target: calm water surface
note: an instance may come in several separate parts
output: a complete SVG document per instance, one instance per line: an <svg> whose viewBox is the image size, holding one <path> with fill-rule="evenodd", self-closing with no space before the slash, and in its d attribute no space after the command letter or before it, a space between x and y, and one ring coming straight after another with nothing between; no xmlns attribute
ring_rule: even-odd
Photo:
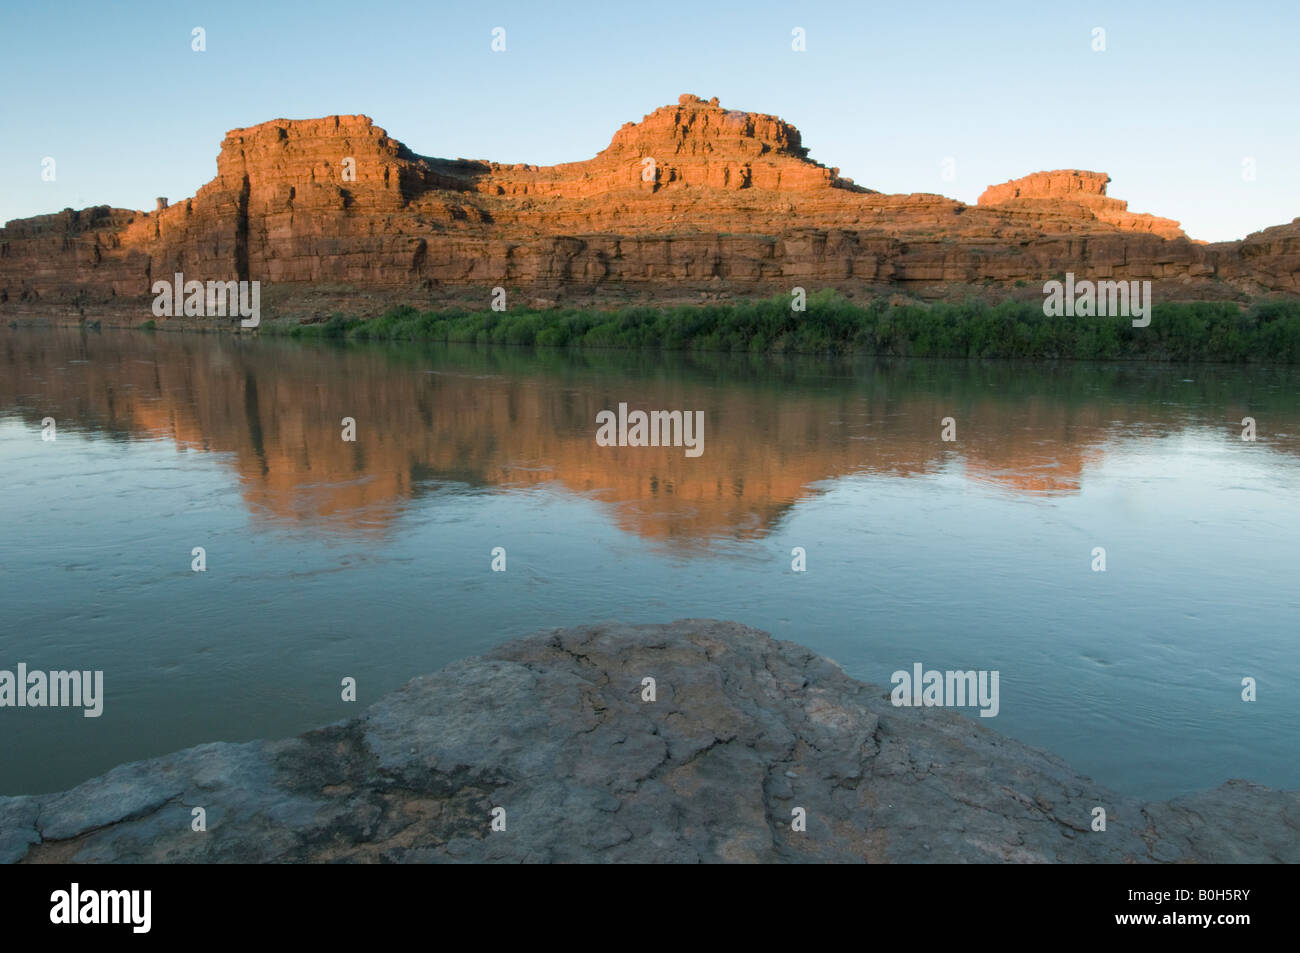
<svg viewBox="0 0 1300 953"><path fill-rule="evenodd" d="M1001 713L987 725L1055 753L1108 787L1165 797L1241 777L1280 787L1300 787L1300 583L1300 377L1295 370L932 362L834 364L626 354L436 348L354 348L200 335L12 330L0 334L0 669L103 669L107 698L98 720L67 709L0 709L0 794L60 790L116 765L202 742L284 736L345 717L413 677L537 629L615 619L643 622L714 616L746 622L835 658L853 676L880 684L910 666L1000 670ZM595 414L626 400L633 408L705 410L704 455L691 459L679 449L603 448L594 443ZM357 678L360 705L340 700L342 677ZM957 442L940 441L940 418L956 419ZM806 548L808 572L790 571L794 546ZM1258 680L1258 702L1240 700L1245 676ZM1258 441L1241 441L1241 419L1257 419ZM491 572L491 550L507 549L507 572ZM191 572L193 547L206 548L207 572ZM341 418L356 419L356 443L341 440ZM56 418L57 441L41 441L43 417ZM1107 572L1091 571L1096 546L1106 547Z"/></svg>

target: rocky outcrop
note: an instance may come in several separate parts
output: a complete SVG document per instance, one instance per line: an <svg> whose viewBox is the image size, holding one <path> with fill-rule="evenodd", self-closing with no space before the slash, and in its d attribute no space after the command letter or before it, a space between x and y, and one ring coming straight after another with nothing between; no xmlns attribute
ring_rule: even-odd
<svg viewBox="0 0 1300 953"><path fill-rule="evenodd" d="M1173 221L1128 211L1126 203L1106 195L1106 175L1072 170L1037 174L989 189L974 207L934 194L886 195L859 186L809 158L798 129L775 116L724 108L688 94L617 131L608 147L590 160L549 166L418 157L363 115L269 122L231 131L220 146L216 176L191 198L139 212L101 207L10 222L0 233L0 312L122 310L126 320L148 320L151 282L179 273L198 281L256 280L268 284L263 300L278 314L329 288L333 307L375 309L391 303L485 305L492 287L506 287L512 306L530 302L597 304L788 293L794 284L870 294L899 291L926 299L1042 281L1060 273L1164 282L1164 298L1233 298L1269 292L1300 292L1300 224L1283 225L1242 242L1206 245L1190 241Z"/></svg>
<svg viewBox="0 0 1300 953"><path fill-rule="evenodd" d="M1106 189L1111 178L1103 173L1075 170L1058 170L1037 173L988 188L979 199L980 206L997 206L1004 210L1014 209L1051 218L1066 214L1070 206L1076 207L1080 217L1090 217L1121 230L1147 233L1170 239L1186 237L1176 221L1147 214L1130 213L1126 202L1106 196Z"/></svg>
<svg viewBox="0 0 1300 953"><path fill-rule="evenodd" d="M1069 200L1105 196L1106 187L1110 180L1106 174L1076 170L1058 170L1056 171L1035 173L1025 177L989 187L978 200L980 205L1000 205L1016 199L1051 200Z"/></svg>
<svg viewBox="0 0 1300 953"><path fill-rule="evenodd" d="M540 633L414 681L355 718L287 741L205 745L151 761L126 765L63 794L0 799L0 860L28 862L547 861L1128 862L1244 862L1300 860L1300 796L1233 781L1213 792L1148 805L1119 796L1076 774L1054 757L1000 737L974 719L940 709L893 708L884 689L854 681L823 657L735 623L687 620L664 626L602 625ZM1106 808L1106 831L1092 831L1093 808ZM207 831L192 830L195 807L205 810ZM798 807L806 813L806 831L791 827ZM646 700L645 678L654 678L655 700Z"/></svg>

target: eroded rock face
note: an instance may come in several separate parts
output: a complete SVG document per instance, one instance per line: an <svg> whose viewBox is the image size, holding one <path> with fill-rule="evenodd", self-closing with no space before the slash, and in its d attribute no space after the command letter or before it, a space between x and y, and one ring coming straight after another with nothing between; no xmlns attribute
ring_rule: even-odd
<svg viewBox="0 0 1300 953"><path fill-rule="evenodd" d="M979 205L998 205L1014 199L1034 199L1055 200L1101 196L1106 196L1106 187L1110 180L1107 174L1077 170L1059 170L1036 173L998 185L991 186L980 196Z"/></svg>
<svg viewBox="0 0 1300 953"><path fill-rule="evenodd" d="M0 233L0 309L12 312L118 306L133 321L148 320L151 283L178 273L199 281L262 280L273 313L319 288L337 291L336 307L361 304L367 311L393 303L485 302L492 286L555 304L698 300L701 294L741 297L788 293L793 285L941 297L966 289L1040 282L1060 273L1164 282L1177 298L1220 298L1300 289L1300 226L1294 221L1235 243L1192 243L1171 220L1129 212L1125 202L1107 196L1105 174L1072 170L1040 173L990 188L975 207L933 194L884 195L856 185L809 158L797 128L775 116L730 109L689 94L616 131L608 147L592 159L549 167L418 157L365 116L273 121L229 132L220 148L216 177L190 198L140 213L103 207L10 222Z"/></svg>
<svg viewBox="0 0 1300 953"><path fill-rule="evenodd" d="M1003 862L1297 861L1300 796L1233 781L1214 792L1147 805L1109 792L1048 755L1001 737L974 720L946 710L893 708L884 689L852 680L825 658L736 623L686 619L664 626L601 625L540 633L411 682L356 718L285 741L206 745L117 769L61 795L0 799L0 860L32 862L525 861L774 862ZM208 831L191 831L192 807L206 809ZM1094 806L1107 809L1107 831L1090 830ZM493 808L505 808L505 831L491 831ZM807 830L792 831L793 809L806 810ZM644 678L655 678L656 700L643 701Z"/></svg>
<svg viewBox="0 0 1300 953"><path fill-rule="evenodd" d="M991 186L978 199L980 206L998 206L1004 209L1016 209L1050 218L1068 214L1071 206L1077 207L1080 217L1092 217L1119 230L1147 233L1170 239L1187 237L1176 221L1147 214L1130 213L1126 202L1106 196L1106 187L1110 180L1106 174L1079 170L1059 170L1037 173L999 185Z"/></svg>

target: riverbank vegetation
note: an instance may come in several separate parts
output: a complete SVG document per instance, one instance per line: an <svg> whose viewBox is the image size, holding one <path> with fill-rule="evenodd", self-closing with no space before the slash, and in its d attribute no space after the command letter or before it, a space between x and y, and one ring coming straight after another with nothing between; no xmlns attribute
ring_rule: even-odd
<svg viewBox="0 0 1300 953"><path fill-rule="evenodd" d="M422 340L461 343L797 354L850 354L929 357L1256 362L1300 363L1300 298L1259 301L1245 310L1230 302L1156 303L1148 327L1134 327L1129 317L1047 317L1038 301L891 304L883 299L860 305L829 291L809 295L805 312L792 310L787 296L755 301L660 308L641 306L613 310L565 309L503 311L422 311L405 305L370 319L338 315L317 324L266 323L263 331L296 337L365 340Z"/></svg>

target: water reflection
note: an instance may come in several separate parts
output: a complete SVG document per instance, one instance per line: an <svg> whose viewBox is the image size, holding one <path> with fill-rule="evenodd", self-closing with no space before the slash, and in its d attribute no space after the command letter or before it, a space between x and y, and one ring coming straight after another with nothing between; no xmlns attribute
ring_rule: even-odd
<svg viewBox="0 0 1300 953"><path fill-rule="evenodd" d="M1167 796L1241 777L1288 789L1300 785L1295 756L1300 698L1283 688L1297 680L1295 544L1300 522L1300 401L1294 369L1073 364L1028 366L932 361L883 364L511 349L347 348L203 335L0 330L0 606L0 661L105 671L105 717L94 719L5 710L0 794L60 790L121 763L204 742L285 736L355 714L336 689L343 674L357 678L369 702L414 677L543 627L616 619L655 623L688 616L738 619L837 659L853 677L880 684L911 663L1001 671L1003 699L996 730L1049 749L1105 784L1145 796ZM625 401L636 408L704 410L705 451L599 447L596 413ZM1242 676L1260 677L1259 702L1240 702ZM491 572L489 551L508 546L509 572ZM190 571L193 546L206 546L208 572ZM1259 443L1239 439L1244 416L1257 419ZM791 572L792 548L807 547L808 572ZM1108 572L1090 570L1094 546L1108 549ZM45 416L57 419L57 444L38 437ZM341 440L343 417L356 419L356 443ZM954 418L957 441L941 441L942 418Z"/></svg>
<svg viewBox="0 0 1300 953"><path fill-rule="evenodd" d="M940 361L887 364L752 360L744 358L405 347L341 348L284 341L134 332L87 334L69 330L0 334L5 373L0 376L0 408L37 428L42 417L54 416L62 430L84 430L119 440L154 439L222 455L237 473L247 507L257 519L287 521L337 532L383 536L413 499L449 484L486 492L546 484L601 500L624 531L677 546L765 537L794 505L834 479L855 473L916 477L956 472L980 488L1047 497L1077 494L1104 457L1132 439L1164 438L1191 431L1238 443L1244 415L1260 420L1260 448L1292 455L1300 453L1295 380L1288 369L1071 365L1027 367ZM631 408L704 410L707 423L703 456L688 459L680 448L608 448L594 441L596 413L625 401ZM941 441L941 420L954 419L957 441ZM356 442L341 439L345 417L356 420Z"/></svg>

